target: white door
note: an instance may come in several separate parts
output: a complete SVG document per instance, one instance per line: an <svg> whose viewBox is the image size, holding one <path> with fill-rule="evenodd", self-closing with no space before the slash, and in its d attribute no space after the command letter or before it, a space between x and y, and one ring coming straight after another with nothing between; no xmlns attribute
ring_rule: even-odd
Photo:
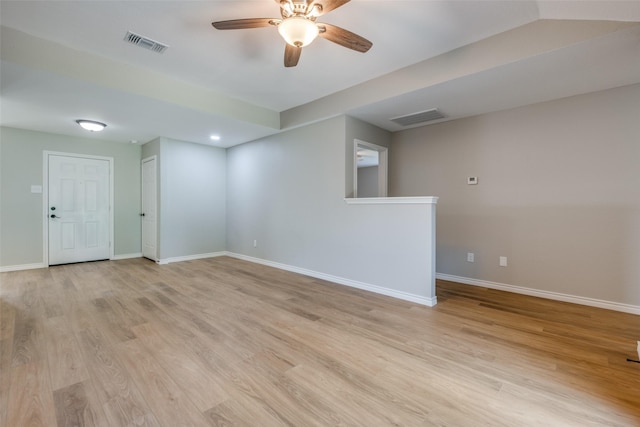
<svg viewBox="0 0 640 427"><path fill-rule="evenodd" d="M157 194L156 171L156 156L142 160L142 211L141 215L142 221L142 256L155 261L157 260Z"/></svg>
<svg viewBox="0 0 640 427"><path fill-rule="evenodd" d="M48 252L50 265L109 259L110 255L110 162L106 160L56 155L48 155L48 213L49 217Z"/></svg>

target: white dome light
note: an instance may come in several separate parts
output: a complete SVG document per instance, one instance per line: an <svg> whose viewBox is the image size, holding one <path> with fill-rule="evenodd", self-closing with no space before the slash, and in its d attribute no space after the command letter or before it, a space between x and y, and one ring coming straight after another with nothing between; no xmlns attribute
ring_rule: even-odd
<svg viewBox="0 0 640 427"><path fill-rule="evenodd" d="M311 43L319 34L319 30L314 22L301 16L293 16L282 21L278 26L278 30L280 34L288 44L298 47L302 47Z"/></svg>

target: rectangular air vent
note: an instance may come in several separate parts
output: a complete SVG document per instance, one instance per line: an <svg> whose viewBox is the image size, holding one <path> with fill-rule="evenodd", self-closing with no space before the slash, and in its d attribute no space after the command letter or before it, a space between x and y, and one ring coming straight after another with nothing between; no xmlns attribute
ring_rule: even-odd
<svg viewBox="0 0 640 427"><path fill-rule="evenodd" d="M139 35L130 31L128 31L123 39L127 42L158 53L163 53L169 46L146 37Z"/></svg>
<svg viewBox="0 0 640 427"><path fill-rule="evenodd" d="M398 117L392 118L389 120L402 126L408 126L412 125L436 120L446 117L436 108L429 110L410 114Z"/></svg>

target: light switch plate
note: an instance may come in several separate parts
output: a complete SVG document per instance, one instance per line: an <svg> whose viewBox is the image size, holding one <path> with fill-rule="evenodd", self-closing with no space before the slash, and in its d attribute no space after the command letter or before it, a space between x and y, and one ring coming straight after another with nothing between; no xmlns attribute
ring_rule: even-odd
<svg viewBox="0 0 640 427"><path fill-rule="evenodd" d="M478 183L478 178L476 177L468 177L467 180L467 184L470 185L477 185Z"/></svg>
<svg viewBox="0 0 640 427"><path fill-rule="evenodd" d="M31 185L31 193L42 193L42 186L40 185Z"/></svg>

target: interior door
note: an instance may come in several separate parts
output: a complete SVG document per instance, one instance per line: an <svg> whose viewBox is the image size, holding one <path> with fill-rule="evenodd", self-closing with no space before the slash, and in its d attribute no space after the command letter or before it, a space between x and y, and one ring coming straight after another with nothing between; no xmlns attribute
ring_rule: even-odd
<svg viewBox="0 0 640 427"><path fill-rule="evenodd" d="M142 255L146 258L157 261L157 198L156 165L156 156L142 160L142 211L141 215L142 219Z"/></svg>
<svg viewBox="0 0 640 427"><path fill-rule="evenodd" d="M109 259L110 255L110 164L108 160L58 155L50 154L48 158L48 253L50 265Z"/></svg>

